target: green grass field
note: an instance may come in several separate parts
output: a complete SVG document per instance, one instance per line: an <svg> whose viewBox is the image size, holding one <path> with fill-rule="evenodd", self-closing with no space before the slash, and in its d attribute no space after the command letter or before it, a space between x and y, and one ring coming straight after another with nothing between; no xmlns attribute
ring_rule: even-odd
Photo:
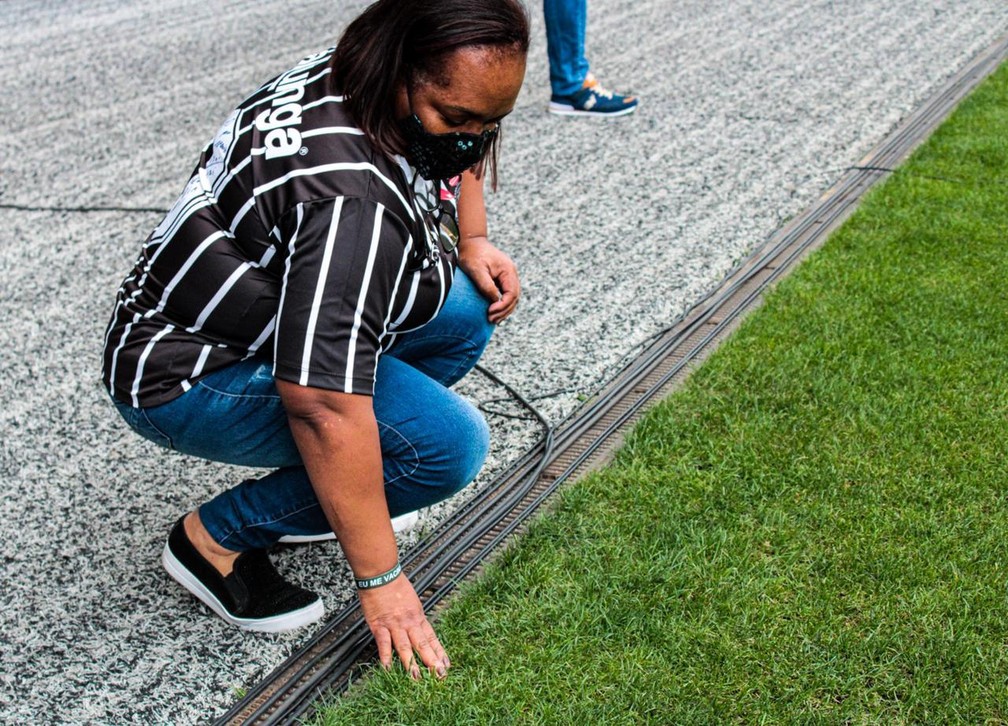
<svg viewBox="0 0 1008 726"><path fill-rule="evenodd" d="M816 253L768 296L765 304L672 397L650 411L611 466L565 489L557 505L450 607L435 625L455 665L445 681L412 682L400 671L373 673L319 717L324 724L997 723L1008 721L1008 214L1008 67L1001 68L891 179L868 195L858 212Z"/></svg>

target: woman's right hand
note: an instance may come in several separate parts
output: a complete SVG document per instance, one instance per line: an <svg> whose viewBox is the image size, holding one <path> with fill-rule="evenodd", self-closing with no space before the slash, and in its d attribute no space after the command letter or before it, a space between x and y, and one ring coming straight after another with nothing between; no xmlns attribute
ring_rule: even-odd
<svg viewBox="0 0 1008 726"><path fill-rule="evenodd" d="M375 639L381 664L386 670L392 666L392 656L393 650L415 680L420 678L421 673L414 654L419 655L420 661L437 677L444 678L451 664L447 655L425 614L420 600L405 574L400 574L396 579L386 585L369 589L358 589L358 595L364 616Z"/></svg>
<svg viewBox="0 0 1008 726"><path fill-rule="evenodd" d="M276 385L288 414L291 430L320 503L338 539L355 577L367 578L388 570L389 564L397 561L398 551L384 492L383 470L378 429L370 397L307 387L277 379ZM363 613L376 641L382 666L391 667L393 649L412 676L419 679L420 669L413 654L438 677L444 677L450 663L424 612L422 604L407 577L402 573L392 581L382 586L357 590Z"/></svg>

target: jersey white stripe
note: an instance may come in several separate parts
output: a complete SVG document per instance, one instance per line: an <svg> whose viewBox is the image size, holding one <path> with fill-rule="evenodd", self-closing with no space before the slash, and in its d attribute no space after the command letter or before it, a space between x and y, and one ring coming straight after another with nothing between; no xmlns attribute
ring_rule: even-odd
<svg viewBox="0 0 1008 726"><path fill-rule="evenodd" d="M294 231L288 244L288 253L285 263L285 267L280 294L280 299L278 305L275 327L278 332L279 328L279 322L285 303L287 286L291 265L291 260L294 254L301 225L303 221L303 204L299 204L295 206L296 212L296 225ZM274 340L274 363L276 360L276 346L279 339L279 332Z"/></svg>
<svg viewBox="0 0 1008 726"><path fill-rule="evenodd" d="M406 245L404 251L391 293L388 312L383 322L382 339L384 340L389 329L389 323L392 313L392 304L394 301L408 263L412 250L410 245ZM376 365L374 373L376 381L377 369ZM381 348L377 353L380 358L382 350Z"/></svg>
<svg viewBox="0 0 1008 726"><path fill-rule="evenodd" d="M109 385L110 389L114 389L118 355L120 351L124 346L131 330L134 324L139 321L142 317L140 313L136 313L132 321L125 326L120 341L112 355L111 361L110 380Z"/></svg>
<svg viewBox="0 0 1008 726"><path fill-rule="evenodd" d="M264 88L272 92L285 85L289 85L291 80L305 73L304 85L308 86L323 77L331 73L331 69L327 66L312 77L307 75L310 70L328 61L334 48L330 48L326 51L301 59L297 64L277 77Z"/></svg>
<svg viewBox="0 0 1008 726"><path fill-rule="evenodd" d="M264 146L249 149L249 155L226 174L219 176L214 185L212 192L215 197L219 197L227 184L249 164L254 156L263 156L267 150ZM359 135L363 135L363 131L354 127L331 127L327 129L320 129L307 131L302 134L303 138L321 135L328 133L345 133ZM236 129L234 140L229 148L225 164L225 168L229 165L237 140L254 127L254 122L243 127ZM316 107L326 103L343 101L343 96L328 96L303 106L303 110ZM241 114L251 110L277 96L277 93L261 100L254 106L244 109L236 120L236 127ZM321 77L329 73L329 68L325 71L310 79L306 82L306 86Z"/></svg>
<svg viewBox="0 0 1008 726"><path fill-rule="evenodd" d="M215 199L219 197L228 184L247 166L252 162L253 155L261 155L265 154L265 148L252 149L249 156L247 156L233 168L229 169L227 173L218 177L213 186L212 193Z"/></svg>
<svg viewBox="0 0 1008 726"><path fill-rule="evenodd" d="M304 105L302 109L312 109L328 103L341 103L345 100L343 95L333 95L320 98L316 101ZM308 82L311 83L313 79Z"/></svg>
<svg viewBox="0 0 1008 726"><path fill-rule="evenodd" d="M333 126L331 127L322 127L306 131L301 134L303 139L317 136L343 134L363 136L364 131L356 127L346 126Z"/></svg>
<svg viewBox="0 0 1008 726"><path fill-rule="evenodd" d="M247 356L245 357L250 357L255 354L262 345L269 337L273 333L276 323L276 317L273 317L254 342L249 346Z"/></svg>
<svg viewBox="0 0 1008 726"><path fill-rule="evenodd" d="M416 271L413 275L410 290L403 310L401 314L390 326L391 330L396 330L408 317L412 311L419 285L421 277L420 271ZM410 249L411 245L407 247Z"/></svg>
<svg viewBox="0 0 1008 726"><path fill-rule="evenodd" d="M261 268L266 267L275 255L276 249L273 245L270 245L264 253L257 264L257 266Z"/></svg>
<svg viewBox="0 0 1008 726"><path fill-rule="evenodd" d="M119 289L117 293L117 302L114 307L113 312L106 330L103 345L103 350L107 349L112 333L118 321L119 310L125 305L125 300L124 295L126 283L131 280L128 278ZM136 319L140 319L138 315Z"/></svg>
<svg viewBox="0 0 1008 726"><path fill-rule="evenodd" d="M218 231L203 240L186 261L165 288L162 296L157 306L148 313L149 316L163 311L171 293L177 285L184 277L187 272L212 243L229 235L223 231Z"/></svg>
<svg viewBox="0 0 1008 726"><path fill-rule="evenodd" d="M241 123L241 117L245 110L240 107L234 113L233 119L231 124L232 138L229 144L224 160L224 168L229 170L233 155L236 149L239 136L239 131Z"/></svg>
<svg viewBox="0 0 1008 726"><path fill-rule="evenodd" d="M255 188L252 195L240 209L233 220L229 231L233 234L244 217L254 206L257 196L284 184L294 178L302 176L311 176L340 171L370 171L394 192L408 214L410 219L415 219L415 213L411 206L402 195L393 181L384 176L376 166L367 162L339 162L302 169L296 169L281 177Z"/></svg>
<svg viewBox="0 0 1008 726"><path fill-rule="evenodd" d="M329 60L336 47L331 47L318 54L319 58L319 62L312 62L302 66L302 62L307 59L303 59L294 67L302 69L314 67L323 60ZM243 107L247 106L256 95L264 90L268 90L268 86L264 85L244 98L240 106ZM321 77L331 72L328 67L318 74L315 78ZM293 67L286 72L294 71Z"/></svg>
<svg viewBox="0 0 1008 726"><path fill-rule="evenodd" d="M166 242L161 245L145 263L143 267L143 271L139 279L136 284L136 289L130 297L120 299L113 311L112 323L117 319L120 309L126 307L133 302L143 292L145 283L151 268L158 257L167 247L169 243ZM122 347L124 343L120 343L113 356L115 356ZM110 323L109 332L106 337L106 344L112 328ZM135 322L141 318L138 313L135 317ZM125 281L124 284L121 290L125 288Z"/></svg>
<svg viewBox="0 0 1008 726"><path fill-rule="evenodd" d="M132 403L135 408L139 408L138 392L143 375L143 371L147 360L156 344L167 334L174 330L174 326L170 324L155 335L148 343L139 359L136 373L131 392Z"/></svg>
<svg viewBox="0 0 1008 726"><path fill-rule="evenodd" d="M372 238L362 284L359 295L350 337L344 386L345 393L353 393L353 373L357 340L362 320L362 314L365 306L368 290L379 245L383 214L385 207L379 203L376 207L375 220L372 233Z"/></svg>
<svg viewBox="0 0 1008 726"><path fill-rule="evenodd" d="M277 83L272 87L264 86L260 91L267 90L269 94L247 107L250 111L283 96L291 91L288 89L282 92L278 90L283 83L278 82L282 80L288 83L298 75L312 68L328 58L322 58L318 62L304 66L299 65L286 71L282 77L276 79ZM303 86L307 87L331 73L331 68L327 67L318 73L305 79ZM343 102L343 96L327 96L314 103L314 106L326 101L335 102ZM306 104L303 108L309 108ZM241 130L244 132L248 128Z"/></svg>
<svg viewBox="0 0 1008 726"><path fill-rule="evenodd" d="M210 345L204 345L199 356L192 373L190 376L191 379L197 378L202 372L209 355L214 346Z"/></svg>
<svg viewBox="0 0 1008 726"><path fill-rule="evenodd" d="M308 381L308 371L314 340L315 329L323 299L324 292L332 257L335 238L338 230L344 197L338 197L332 215L328 232L311 310L307 326L302 358L300 384L307 385Z"/></svg>
<svg viewBox="0 0 1008 726"><path fill-rule="evenodd" d="M180 226L196 211L210 205L211 200L198 177L193 176L189 179L185 187L163 220L158 224L145 247L148 247L163 239L172 237Z"/></svg>
<svg viewBox="0 0 1008 726"><path fill-rule="evenodd" d="M341 134L363 136L364 132L359 128L348 126L333 126L309 130L302 133L302 139L321 136ZM252 156L264 156L267 150L266 147L255 147L250 150L250 156L246 157L232 172L220 178L225 180L220 188L222 189L232 177L238 173L242 168L251 162ZM215 195L219 195L219 190L215 190Z"/></svg>
<svg viewBox="0 0 1008 726"><path fill-rule="evenodd" d="M187 332L194 333L201 329L209 317L230 290L247 271L252 268L252 263L248 262L243 262L229 277L225 282L218 290L201 312L197 319L191 327L186 328Z"/></svg>
<svg viewBox="0 0 1008 726"><path fill-rule="evenodd" d="M151 236L151 238L144 246L148 248L166 239L171 239L182 225L194 214L200 210L210 206L212 202L210 196L204 193L201 197L189 200L184 206L180 207L177 211L173 208Z"/></svg>
<svg viewBox="0 0 1008 726"><path fill-rule="evenodd" d="M444 267L439 261L437 265L438 278L440 286L439 301L435 315L439 312L445 301L447 296L447 287L444 272Z"/></svg>

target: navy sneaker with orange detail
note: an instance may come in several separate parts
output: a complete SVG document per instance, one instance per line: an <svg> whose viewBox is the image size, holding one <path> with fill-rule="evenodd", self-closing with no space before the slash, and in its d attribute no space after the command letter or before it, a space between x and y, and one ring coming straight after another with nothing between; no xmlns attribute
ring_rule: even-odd
<svg viewBox="0 0 1008 726"><path fill-rule="evenodd" d="M552 95L548 111L557 115L613 117L625 115L635 112L639 101L633 96L615 93L603 87L592 74L589 73L581 89L568 96Z"/></svg>

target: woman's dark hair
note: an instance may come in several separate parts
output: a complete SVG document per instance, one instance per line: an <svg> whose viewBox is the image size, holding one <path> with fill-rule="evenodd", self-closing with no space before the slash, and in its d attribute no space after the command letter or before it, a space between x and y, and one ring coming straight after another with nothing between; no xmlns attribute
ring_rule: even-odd
<svg viewBox="0 0 1008 726"><path fill-rule="evenodd" d="M528 12L520 0L379 0L371 5L346 28L337 45L331 64L334 88L343 94L349 111L375 148L386 154L401 152L404 140L394 115L397 89L415 76L439 79L441 59L462 47L494 47L523 54L528 52L530 28ZM496 188L496 166L500 136L499 132L477 169L489 168L492 183Z"/></svg>

